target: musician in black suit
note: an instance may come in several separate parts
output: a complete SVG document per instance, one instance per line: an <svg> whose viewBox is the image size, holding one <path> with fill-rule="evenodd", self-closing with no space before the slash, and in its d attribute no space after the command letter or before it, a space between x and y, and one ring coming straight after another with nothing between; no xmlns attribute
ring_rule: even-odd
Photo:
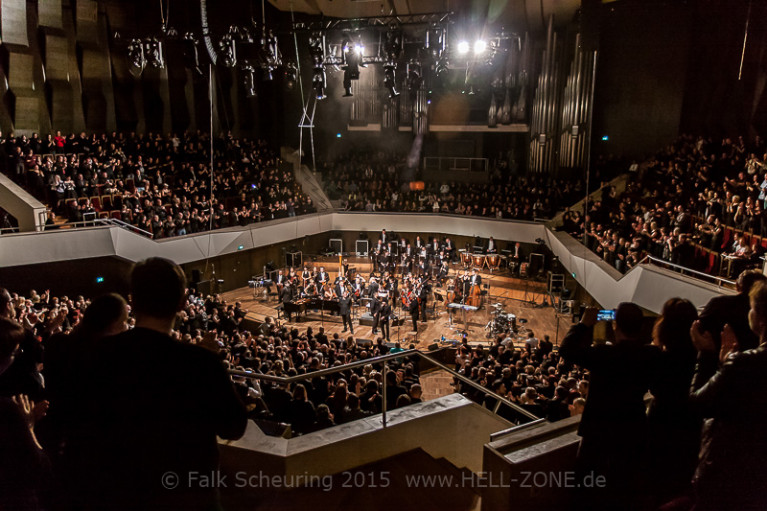
<svg viewBox="0 0 767 511"><path fill-rule="evenodd" d="M477 285L477 286L481 285L481 277L478 273L476 269L473 269L472 272L471 276L469 280L470 285Z"/></svg>
<svg viewBox="0 0 767 511"><path fill-rule="evenodd" d="M417 273L419 277L422 277L428 274L430 270L430 266L426 258L421 258L421 260L418 265L416 273Z"/></svg>
<svg viewBox="0 0 767 511"><path fill-rule="evenodd" d="M418 292L421 321L426 322L427 320L427 313L426 315L427 307L427 301L430 289L428 282L423 282L420 287L416 288Z"/></svg>
<svg viewBox="0 0 767 511"><path fill-rule="evenodd" d="M391 239L389 235L387 235L387 233L385 229L382 229L380 240L383 244L386 244Z"/></svg>
<svg viewBox="0 0 767 511"><path fill-rule="evenodd" d="M324 267L321 267L320 270L315 279L316 283L320 284L321 283L325 283L329 281L329 276L327 272L325 271Z"/></svg>
<svg viewBox="0 0 767 511"><path fill-rule="evenodd" d="M449 272L449 268L448 259L444 259L442 262L440 267L438 273L437 277L440 284L441 285L444 280L448 277Z"/></svg>
<svg viewBox="0 0 767 511"><path fill-rule="evenodd" d="M420 310L419 305L418 297L414 291L409 294L409 300L408 311L411 317L413 328L413 332L418 332L418 322Z"/></svg>
<svg viewBox="0 0 767 511"><path fill-rule="evenodd" d="M380 314L379 316L379 310L382 306L382 301L379 301L378 296L377 290L375 294L371 293L370 298L371 298L370 305L370 313L373 318L372 333L373 335L377 334L379 323Z"/></svg>
<svg viewBox="0 0 767 511"><path fill-rule="evenodd" d="M445 241L443 248L445 251L448 257L452 258L453 255L455 251L455 247L452 242L450 238L448 236Z"/></svg>
<svg viewBox="0 0 767 511"><path fill-rule="evenodd" d="M429 247L429 250L432 255L434 255L438 254L441 248L439 241L437 237L434 237Z"/></svg>
<svg viewBox="0 0 767 511"><path fill-rule="evenodd" d="M381 326L382 336L388 341L390 337L389 319L392 311L388 299L384 298L379 304L375 315L374 316L374 322Z"/></svg>
<svg viewBox="0 0 767 511"><path fill-rule="evenodd" d="M285 305L293 300L293 292L292 287L289 282L286 281L286 283L280 292L280 301L283 305L283 312L287 318L288 321L291 321L291 317L290 313L285 310Z"/></svg>
<svg viewBox="0 0 767 511"><path fill-rule="evenodd" d="M485 252L487 254L493 254L497 253L498 249L496 244L494 238L491 236L488 241Z"/></svg>
<svg viewBox="0 0 767 511"><path fill-rule="evenodd" d="M380 285L375 277L371 277L369 281L369 284L367 288L368 292L368 296L371 298L375 298L379 290ZM372 315L372 310L371 313Z"/></svg>
<svg viewBox="0 0 767 511"><path fill-rule="evenodd" d="M351 317L351 297L348 291L344 290L339 301L339 314L342 318L344 326L342 333L347 331L347 326L353 336L354 332Z"/></svg>
<svg viewBox="0 0 767 511"><path fill-rule="evenodd" d="M421 240L420 236L417 236L415 240L414 245L417 250L420 250L424 245L423 241Z"/></svg>

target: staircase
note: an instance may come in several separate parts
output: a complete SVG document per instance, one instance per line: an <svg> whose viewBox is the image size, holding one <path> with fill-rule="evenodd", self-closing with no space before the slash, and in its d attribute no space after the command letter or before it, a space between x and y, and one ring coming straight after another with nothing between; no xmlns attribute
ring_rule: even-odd
<svg viewBox="0 0 767 511"><path fill-rule="evenodd" d="M476 486L481 483L469 469L457 467L444 458L434 458L421 449L416 449L315 481L312 486L286 490L275 490L261 489L240 495L235 492L222 492L223 507L228 510L246 509L256 511L312 510L317 511L329 510L402 511L421 511L433 509L441 509L455 511L477 511L480 505L479 490Z"/></svg>

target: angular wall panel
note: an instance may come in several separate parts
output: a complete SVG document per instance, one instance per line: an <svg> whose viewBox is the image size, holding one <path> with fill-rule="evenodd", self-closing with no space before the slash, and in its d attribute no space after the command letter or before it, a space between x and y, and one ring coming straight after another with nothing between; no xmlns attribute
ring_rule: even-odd
<svg viewBox="0 0 767 511"><path fill-rule="evenodd" d="M45 35L45 68L47 81L55 81L70 82L69 63L69 47L67 38L53 35Z"/></svg>
<svg viewBox="0 0 767 511"><path fill-rule="evenodd" d="M27 17L26 0L3 0L0 4L0 20L2 24L2 40L4 44L20 45L25 47L29 46L27 30Z"/></svg>
<svg viewBox="0 0 767 511"><path fill-rule="evenodd" d="M62 8L62 4L61 0L38 0L38 20L39 26L52 28L63 29Z"/></svg>
<svg viewBox="0 0 767 511"><path fill-rule="evenodd" d="M34 90L33 67L35 58L31 55L14 52L10 52L9 57L9 64L8 75L10 88L15 91L20 90Z"/></svg>
<svg viewBox="0 0 767 511"><path fill-rule="evenodd" d="M77 40L83 42L98 43L98 32L97 28L98 10L98 4L96 0L78 0L76 3L76 26Z"/></svg>

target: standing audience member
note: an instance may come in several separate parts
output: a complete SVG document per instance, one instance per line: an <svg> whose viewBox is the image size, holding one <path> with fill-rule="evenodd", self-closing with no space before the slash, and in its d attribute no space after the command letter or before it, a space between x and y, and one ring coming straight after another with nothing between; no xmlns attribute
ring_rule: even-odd
<svg viewBox="0 0 767 511"><path fill-rule="evenodd" d="M727 323L721 333L721 346L718 350L713 335L694 327L691 332L694 344L698 351L698 362L689 396L695 409L708 419L704 430L694 482L697 500L695 511L738 511L767 509L767 490L765 486L767 479L767 438L763 430L767 422L767 346L767 284L758 281L749 292L750 302L749 322L760 343L754 349L742 350L734 328Z"/></svg>
<svg viewBox="0 0 767 511"><path fill-rule="evenodd" d="M199 346L179 343L170 336L177 313L186 302L185 279L181 268L166 259L152 258L135 264L130 277L131 304L136 320L136 328L99 342L92 381L98 383L91 390L89 413L84 422L94 427L89 451L94 457L94 473L82 475L90 479L94 506L101 509L185 509L206 510L217 509L218 494L216 489L189 484L191 473L208 474L218 469L217 436L226 439L238 439L244 433L247 419L245 410L222 363L215 354ZM163 487L163 475L169 471L178 475L179 486L171 491Z"/></svg>
<svg viewBox="0 0 767 511"><path fill-rule="evenodd" d="M591 307L586 310L580 323L572 327L562 342L560 352L563 358L590 371L590 385L579 433L582 438L576 463L581 476L604 476L607 485L603 488L584 489L578 502L585 509L631 509L638 504L639 491L637 483L639 464L645 444L646 432L646 420L644 396L650 387L650 378L657 362L658 348L645 345L641 337L643 318L642 310L634 303L622 303L617 307L614 324L615 344L592 345L593 328L597 321L598 309Z"/></svg>

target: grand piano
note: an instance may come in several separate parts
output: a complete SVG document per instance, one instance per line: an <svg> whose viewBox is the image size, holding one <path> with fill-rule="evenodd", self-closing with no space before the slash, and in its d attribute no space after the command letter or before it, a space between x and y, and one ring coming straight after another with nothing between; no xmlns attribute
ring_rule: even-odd
<svg viewBox="0 0 767 511"><path fill-rule="evenodd" d="M284 303L282 309L284 314L296 315L299 321L302 313L305 320L308 313L314 311L318 311L322 316L326 313L332 314L336 314L340 313L339 300L337 299L303 298Z"/></svg>

